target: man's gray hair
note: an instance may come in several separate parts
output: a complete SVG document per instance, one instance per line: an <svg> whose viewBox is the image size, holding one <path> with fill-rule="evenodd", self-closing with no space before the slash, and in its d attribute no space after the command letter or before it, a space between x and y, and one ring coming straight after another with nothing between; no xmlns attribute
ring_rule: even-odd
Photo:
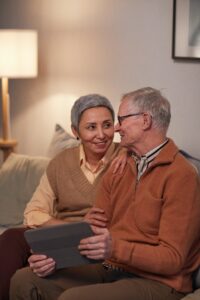
<svg viewBox="0 0 200 300"><path fill-rule="evenodd" d="M76 100L71 110L71 125L78 131L80 120L82 115L84 111L91 108L100 107L104 107L108 109L111 113L111 115L114 123L114 121L115 115L114 110L109 100L105 97L101 95L97 94L87 94L89 95L82 96Z"/></svg>
<svg viewBox="0 0 200 300"><path fill-rule="evenodd" d="M139 109L138 113L139 112L148 112L151 116L152 118L153 126L162 130L167 130L169 126L171 117L170 104L168 100L164 97L162 95L160 91L150 87L145 87L132 92L126 94L122 96L122 101L127 99L133 106Z"/></svg>

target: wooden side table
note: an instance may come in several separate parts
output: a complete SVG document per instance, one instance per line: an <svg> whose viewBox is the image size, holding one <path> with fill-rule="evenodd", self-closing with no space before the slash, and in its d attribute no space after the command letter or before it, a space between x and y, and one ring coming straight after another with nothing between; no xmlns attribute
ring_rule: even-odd
<svg viewBox="0 0 200 300"><path fill-rule="evenodd" d="M14 148L16 147L17 143L17 141L12 139L5 140L1 139L0 140L0 148L3 152L3 160L5 161L7 157L8 157L11 152L14 152Z"/></svg>

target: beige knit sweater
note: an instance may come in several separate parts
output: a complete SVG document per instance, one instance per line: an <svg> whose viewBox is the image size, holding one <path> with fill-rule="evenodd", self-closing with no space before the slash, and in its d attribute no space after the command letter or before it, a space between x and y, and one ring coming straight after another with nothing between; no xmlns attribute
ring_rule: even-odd
<svg viewBox="0 0 200 300"><path fill-rule="evenodd" d="M79 152L80 152L79 147L74 147L76 148L67 149L54 158L49 164L46 173L51 187L56 197L56 205L57 215L56 217L62 220L73 221L80 221L87 212L92 206L94 201L97 188L101 180L102 175L104 174L108 166L103 170L95 180L93 184L90 183L82 171L80 167ZM116 144L113 150L116 150L118 146Z"/></svg>

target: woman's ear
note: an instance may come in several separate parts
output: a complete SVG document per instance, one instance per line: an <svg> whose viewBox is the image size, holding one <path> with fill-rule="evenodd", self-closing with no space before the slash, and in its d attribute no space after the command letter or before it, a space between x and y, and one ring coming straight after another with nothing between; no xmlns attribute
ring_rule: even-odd
<svg viewBox="0 0 200 300"><path fill-rule="evenodd" d="M72 126L71 125L71 129L73 134L78 141L79 139L79 135L77 130Z"/></svg>

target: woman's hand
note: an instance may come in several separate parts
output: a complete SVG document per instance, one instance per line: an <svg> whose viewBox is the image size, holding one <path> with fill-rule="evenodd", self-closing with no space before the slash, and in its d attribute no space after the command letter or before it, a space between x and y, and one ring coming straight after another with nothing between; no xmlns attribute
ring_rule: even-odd
<svg viewBox="0 0 200 300"><path fill-rule="evenodd" d="M41 277L45 277L51 274L55 271L55 261L51 258L49 258L45 255L33 254L28 258L29 265L31 269L37 276Z"/></svg>
<svg viewBox="0 0 200 300"><path fill-rule="evenodd" d="M108 221L105 215L105 214L104 210L96 207L94 207L90 209L86 215L85 214L84 221L85 221L91 225L93 225L101 227L106 227Z"/></svg>
<svg viewBox="0 0 200 300"><path fill-rule="evenodd" d="M125 148L121 148L117 156L112 160L111 165L113 168L113 174L117 173L122 174L126 165L127 161L128 153L126 149Z"/></svg>
<svg viewBox="0 0 200 300"><path fill-rule="evenodd" d="M90 259L99 260L104 260L110 257L111 254L112 240L110 232L105 228L101 228L93 226L92 227L92 228L95 234L94 236L87 238L81 240L78 248L81 254L85 256Z"/></svg>

